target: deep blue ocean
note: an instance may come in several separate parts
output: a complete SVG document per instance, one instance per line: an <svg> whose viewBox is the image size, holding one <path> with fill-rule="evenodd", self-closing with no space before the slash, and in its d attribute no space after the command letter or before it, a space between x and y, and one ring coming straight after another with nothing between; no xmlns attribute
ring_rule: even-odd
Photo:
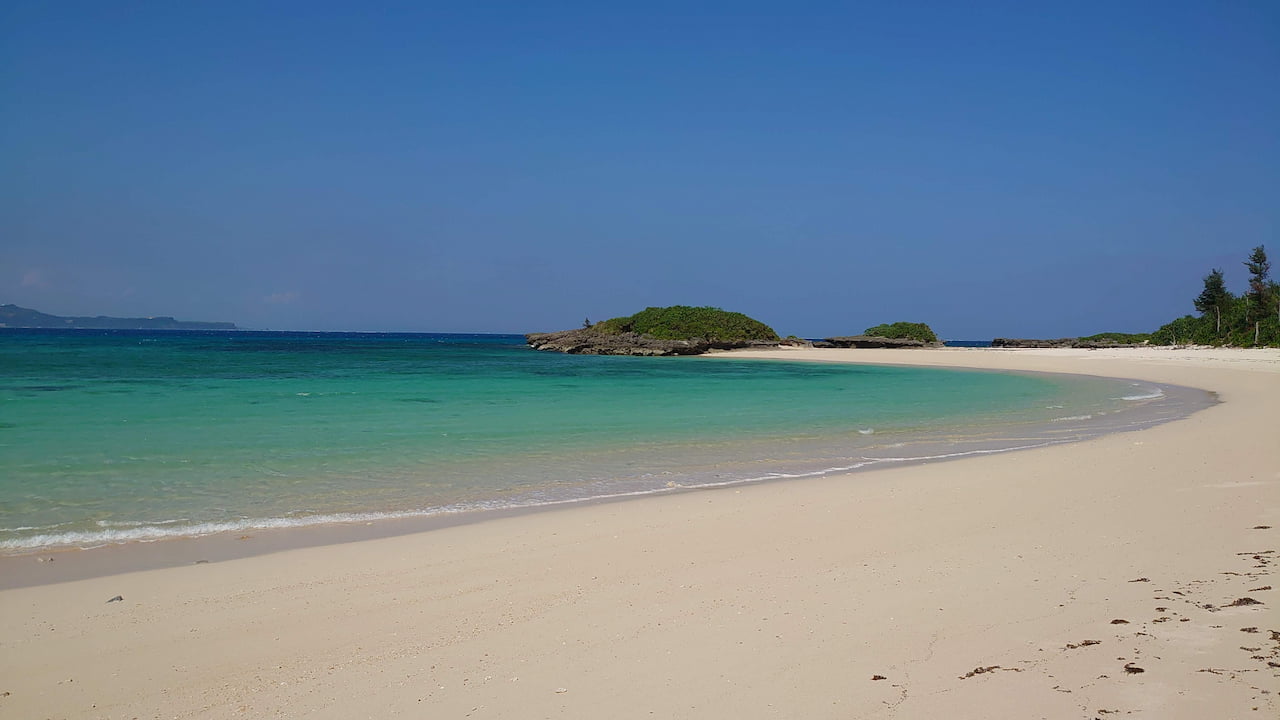
<svg viewBox="0 0 1280 720"><path fill-rule="evenodd" d="M25 552L44 547L93 545L208 533L541 505L827 473L900 462L1060 442L1181 412L1163 405L1168 393L1149 384L1079 377L693 357L661 358L574 356L531 351L520 336L245 332L46 331L0 329L0 552Z"/></svg>

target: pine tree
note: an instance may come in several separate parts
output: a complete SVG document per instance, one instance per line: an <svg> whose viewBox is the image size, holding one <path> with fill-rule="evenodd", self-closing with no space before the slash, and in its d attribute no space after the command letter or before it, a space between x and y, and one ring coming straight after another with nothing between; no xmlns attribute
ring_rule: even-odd
<svg viewBox="0 0 1280 720"><path fill-rule="evenodd" d="M1249 290L1246 296L1248 302L1247 313L1247 320L1254 323L1254 344L1258 344L1261 323L1262 319L1269 314L1271 306L1272 284L1268 282L1270 264L1263 245L1254 248L1245 264L1251 275L1249 282Z"/></svg>
<svg viewBox="0 0 1280 720"><path fill-rule="evenodd" d="M1206 315L1212 311L1215 317L1215 337L1221 337L1222 310L1229 305L1232 299L1226 288L1222 269L1213 269L1210 274L1203 278L1204 286L1202 293L1195 299L1194 304L1197 310Z"/></svg>

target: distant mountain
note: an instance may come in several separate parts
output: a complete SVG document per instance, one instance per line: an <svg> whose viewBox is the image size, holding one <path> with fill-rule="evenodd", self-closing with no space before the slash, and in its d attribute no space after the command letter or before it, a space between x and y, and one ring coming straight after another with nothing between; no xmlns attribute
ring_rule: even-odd
<svg viewBox="0 0 1280 720"><path fill-rule="evenodd" d="M103 316L91 317L67 317L51 315L11 304L0 305L0 327L17 328L109 329L186 330L237 330L235 324L228 322L205 322L179 321L167 316L140 318L119 318Z"/></svg>

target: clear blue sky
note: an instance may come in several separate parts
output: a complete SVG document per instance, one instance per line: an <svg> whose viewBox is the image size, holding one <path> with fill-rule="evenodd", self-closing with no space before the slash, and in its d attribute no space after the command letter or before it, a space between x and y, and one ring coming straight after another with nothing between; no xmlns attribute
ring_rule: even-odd
<svg viewBox="0 0 1280 720"><path fill-rule="evenodd" d="M1244 288L1244 256L1261 243L1280 261L1280 6L1279 2L481 2L6 2L0 5L0 300L58 314L157 315L232 321L249 328L521 332L565 328L658 304L715 305L753 315L789 335L853 334L881 321L925 321L949 339L1146 331L1188 311L1207 271L1222 266L1234 291Z"/></svg>

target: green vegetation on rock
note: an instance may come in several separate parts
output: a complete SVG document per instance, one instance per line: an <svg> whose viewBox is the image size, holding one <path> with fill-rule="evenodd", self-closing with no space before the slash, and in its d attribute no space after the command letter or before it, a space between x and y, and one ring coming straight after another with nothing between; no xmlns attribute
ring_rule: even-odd
<svg viewBox="0 0 1280 720"><path fill-rule="evenodd" d="M928 343L935 343L939 342L936 335L926 323L896 322L891 324L883 324L867 328L863 334L867 336L882 337L894 339L912 339Z"/></svg>
<svg viewBox="0 0 1280 720"><path fill-rule="evenodd" d="M1108 341L1120 344L1142 344L1150 342L1152 336L1151 333L1133 333L1111 332L1105 332L1078 338L1079 341L1100 343Z"/></svg>
<svg viewBox="0 0 1280 720"><path fill-rule="evenodd" d="M636 333L666 340L686 340L698 338L717 341L779 341L779 336L772 328L743 314L710 307L671 306L662 308L650 307L631 316L615 318L596 323L591 327L599 332L612 335L627 333Z"/></svg>

